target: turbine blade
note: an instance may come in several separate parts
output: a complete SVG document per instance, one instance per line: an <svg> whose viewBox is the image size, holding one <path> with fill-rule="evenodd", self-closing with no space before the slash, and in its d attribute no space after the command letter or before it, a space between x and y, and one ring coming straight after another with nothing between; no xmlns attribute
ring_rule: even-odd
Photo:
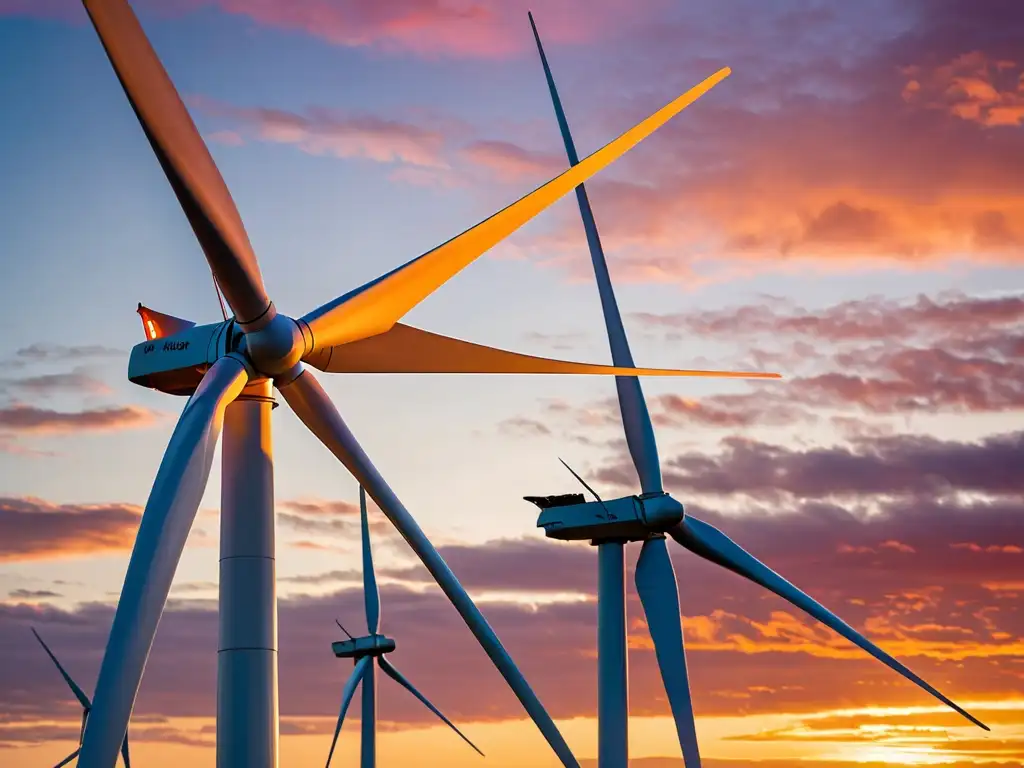
<svg viewBox="0 0 1024 768"><path fill-rule="evenodd" d="M663 491L659 458L652 423L639 380L634 376L616 378L616 385L620 411L628 447L644 494ZM596 277L613 363L620 367L635 367L611 281L595 220L584 185L581 183L575 190ZM574 167L580 162L532 13L528 14L570 165Z"/></svg>
<svg viewBox="0 0 1024 768"><path fill-rule="evenodd" d="M340 711L329 754L325 768L330 768L330 764L343 723L344 718L355 692L357 686L361 681L373 658L366 656L357 662L343 689Z"/></svg>
<svg viewBox="0 0 1024 768"><path fill-rule="evenodd" d="M83 709L83 711L79 739L79 747L84 739L84 732L89 712L88 708Z"/></svg>
<svg viewBox="0 0 1024 768"><path fill-rule="evenodd" d="M991 729L952 701L822 605L759 561L714 526L687 515L681 523L668 531L675 540L690 551L735 573L771 591L832 629L960 714L986 731Z"/></svg>
<svg viewBox="0 0 1024 768"><path fill-rule="evenodd" d="M82 766L113 766L126 733L134 702L173 577L205 489L227 405L241 392L249 376L240 360L224 356L209 369L182 412L161 462L140 524L110 632L93 699L92 715L87 721L82 747Z"/></svg>
<svg viewBox="0 0 1024 768"><path fill-rule="evenodd" d="M126 733L125 738L122 743L121 750L121 754L124 764L124 768L130 768L130 757L128 737Z"/></svg>
<svg viewBox="0 0 1024 768"><path fill-rule="evenodd" d="M616 375L620 374L664 376L748 378L780 378L776 373L629 368L555 360L516 353L453 338L398 323L387 332L351 343L312 352L304 360L324 372L339 373L530 374L579 374Z"/></svg>
<svg viewBox="0 0 1024 768"><path fill-rule="evenodd" d="M409 680L382 655L378 659L383 671L390 677L406 689L454 731L481 756L485 756L483 752L470 740L436 707L421 693L416 689Z"/></svg>
<svg viewBox="0 0 1024 768"><path fill-rule="evenodd" d="M687 670L676 577L667 550L665 539L659 536L645 541L635 569L635 582L649 628L661 674L672 712L683 757L686 768L700 768L700 758Z"/></svg>
<svg viewBox="0 0 1024 768"><path fill-rule="evenodd" d="M53 653L34 628L30 628L32 632L54 664L80 703L87 712L91 706L89 698L71 677L61 664Z"/></svg>
<svg viewBox="0 0 1024 768"><path fill-rule="evenodd" d="M313 311L302 319L310 326L316 347L329 347L382 333L388 330L410 310L469 264L581 183L617 159L730 74L729 68L723 68L573 167L509 206L451 240L362 287Z"/></svg>
<svg viewBox="0 0 1024 768"><path fill-rule="evenodd" d="M369 533L365 489L360 485L360 506L362 537L364 596L369 634L376 634L378 629L380 617L380 602L378 586L375 577Z"/></svg>
<svg viewBox="0 0 1024 768"><path fill-rule="evenodd" d="M318 382L309 370L304 370L294 381L280 387L281 394L299 418L347 468L373 499L414 551L457 610L566 768L578 768L578 764L551 718L471 598L411 515L377 471Z"/></svg>
<svg viewBox="0 0 1024 768"><path fill-rule="evenodd" d="M82 0L133 109L195 233L218 282L240 323L250 323L265 314L270 306L256 258L233 200L190 116L128 3L124 0Z"/></svg>
<svg viewBox="0 0 1024 768"><path fill-rule="evenodd" d="M72 760L80 753L81 749L77 749L69 755L60 762L53 768L61 768Z"/></svg>

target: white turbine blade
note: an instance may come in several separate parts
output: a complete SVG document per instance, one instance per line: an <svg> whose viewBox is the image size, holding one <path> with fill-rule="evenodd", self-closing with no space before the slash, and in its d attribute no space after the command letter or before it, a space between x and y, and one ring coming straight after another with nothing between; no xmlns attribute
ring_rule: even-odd
<svg viewBox="0 0 1024 768"><path fill-rule="evenodd" d="M700 768L700 758L687 670L676 579L664 538L659 536L645 541L635 569L635 582L650 632L663 682L672 712L683 757L686 768Z"/></svg>
<svg viewBox="0 0 1024 768"><path fill-rule="evenodd" d="M358 685L372 662L372 658L367 656L358 661L344 686L338 719L326 765L326 768L330 768L330 764L332 759L343 723L344 718Z"/></svg>
<svg viewBox="0 0 1024 768"><path fill-rule="evenodd" d="M77 749L69 755L60 762L53 768L61 768L67 764L76 757L80 753L81 749Z"/></svg>
<svg viewBox="0 0 1024 768"><path fill-rule="evenodd" d="M729 68L723 68L573 167L511 205L453 239L364 286L309 313L303 319L310 327L316 347L329 347L385 332L414 307L462 269L584 181L617 159L730 74Z"/></svg>
<svg viewBox="0 0 1024 768"><path fill-rule="evenodd" d="M139 121L200 243L217 281L240 322L252 322L266 313L270 306L256 258L233 200L190 116L128 3L124 0L82 0Z"/></svg>
<svg viewBox="0 0 1024 768"><path fill-rule="evenodd" d="M83 715L83 720L91 705L89 698L71 677L64 668L38 633L34 628L30 628L32 632L54 664L78 700L86 711Z"/></svg>
<svg viewBox="0 0 1024 768"><path fill-rule="evenodd" d="M669 530L673 538L684 547L707 560L726 568L771 591L835 631L957 712L986 731L990 730L986 725L952 701L822 605L759 561L718 529L687 514L681 523Z"/></svg>
<svg viewBox="0 0 1024 768"><path fill-rule="evenodd" d="M378 586L375 577L369 531L366 503L365 489L360 485L360 505L362 540L363 562L364 597L369 634L376 634L379 626L380 616L380 602Z"/></svg>
<svg viewBox="0 0 1024 768"><path fill-rule="evenodd" d="M634 376L616 378L616 385L621 416L628 447L644 493L662 492L661 468L652 423L639 380ZM575 190L596 277L613 363L620 367L635 367L615 296L597 227L584 184L580 184ZM528 14L570 165L575 166L580 162L532 13Z"/></svg>
<svg viewBox="0 0 1024 768"><path fill-rule="evenodd" d="M405 688L453 730L481 756L485 756L483 752L470 740L436 707L405 678L384 656L379 656L379 663L383 671L390 677Z"/></svg>
<svg viewBox="0 0 1024 768"><path fill-rule="evenodd" d="M370 461L327 395L310 371L304 370L294 381L280 387L281 394L299 418L348 469L374 500L426 567L466 623L562 762L568 768L578 768L578 764L551 718L471 598L411 515L387 484Z"/></svg>
<svg viewBox="0 0 1024 768"><path fill-rule="evenodd" d="M779 378L779 374L754 372L683 370L622 367L554 360L506 351L453 338L398 323L385 333L340 346L315 351L305 358L306 362L322 371L334 373L424 373L447 374L571 374L751 378Z"/></svg>
<svg viewBox="0 0 1024 768"><path fill-rule="evenodd" d="M90 767L113 766L126 733L131 712L170 586L206 486L227 405L241 392L249 377L243 363L232 357L223 357L210 368L184 408L161 462L140 524L94 692L92 713L85 728L80 765Z"/></svg>

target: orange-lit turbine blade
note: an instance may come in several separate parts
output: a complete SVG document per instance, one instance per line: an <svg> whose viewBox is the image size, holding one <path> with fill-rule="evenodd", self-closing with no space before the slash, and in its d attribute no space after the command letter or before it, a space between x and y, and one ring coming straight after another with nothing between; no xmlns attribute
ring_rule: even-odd
<svg viewBox="0 0 1024 768"><path fill-rule="evenodd" d="M782 378L778 373L657 369L621 367L554 360L511 352L440 335L399 323L385 333L347 344L315 351L305 361L322 371L336 373L394 373L573 374L624 375L749 378Z"/></svg>
<svg viewBox="0 0 1024 768"><path fill-rule="evenodd" d="M451 240L370 283L315 310L302 318L310 327L316 348L330 347L383 333L388 330L410 310L474 260L580 184L617 159L730 74L731 70L727 66L714 74L576 165L526 196Z"/></svg>

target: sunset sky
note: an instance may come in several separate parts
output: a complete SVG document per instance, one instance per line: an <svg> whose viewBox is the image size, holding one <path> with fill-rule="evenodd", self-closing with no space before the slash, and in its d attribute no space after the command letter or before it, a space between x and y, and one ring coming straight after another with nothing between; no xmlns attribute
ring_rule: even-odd
<svg viewBox="0 0 1024 768"><path fill-rule="evenodd" d="M734 74L588 185L637 365L779 370L783 382L645 380L668 491L993 727L986 734L780 599L673 546L704 768L1024 766L1024 59L1021 0L628 0L533 0L533 9L580 153L589 153L726 64ZM141 512L183 400L129 384L126 352L143 338L136 303L205 323L221 319L208 266L78 0L0 0L0 747L0 765L20 768L56 763L77 746L80 708L29 630L35 626L86 692L92 692ZM133 7L195 119L237 203L276 306L296 317L454 236L561 171L567 164L522 0L134 0ZM589 545L546 541L523 495L578 492L561 456L607 497L639 492L606 377L323 376L319 377L372 459L475 598L585 766L596 767L596 553ZM283 404L275 413L282 767L325 760L348 666L331 655L336 619L363 630L356 483ZM394 663L488 755L485 762L395 684L381 681L378 730L381 766L557 766L556 758L455 612L381 513L370 507L383 608L382 630L399 641ZM449 282L406 318L429 330L547 357L610 362L597 293L575 198L569 196ZM133 763L150 768L215 765L219 460L173 585L132 717ZM683 762L632 577L639 544L627 549L632 765L663 768ZM359 743L358 707L351 709L334 765L353 764Z"/></svg>

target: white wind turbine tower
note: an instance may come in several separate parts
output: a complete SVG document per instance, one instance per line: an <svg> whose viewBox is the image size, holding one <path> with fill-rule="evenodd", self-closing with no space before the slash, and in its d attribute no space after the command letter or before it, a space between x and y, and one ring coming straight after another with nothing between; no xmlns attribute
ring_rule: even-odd
<svg viewBox="0 0 1024 768"><path fill-rule="evenodd" d="M82 721L79 737L79 747L57 764L54 768L61 768L72 761L79 754L86 724L89 717L92 706L90 699L71 677L35 629L31 628L33 634L41 645L83 708ZM121 754L125 768L130 768L130 757L127 733L121 743Z"/></svg>
<svg viewBox="0 0 1024 768"><path fill-rule="evenodd" d="M374 571L364 488L360 487L360 506L364 601L369 635L355 638L337 621L339 627L350 639L333 643L332 649L336 657L354 659L355 666L343 689L340 711L326 766L329 768L346 713L357 687L361 685L362 696L361 727L361 768L373 768L376 764L376 671L374 659L385 674L407 690L482 756L483 752L471 741L438 709L386 658L386 654L396 650L396 640L378 633L381 613L380 598Z"/></svg>
<svg viewBox="0 0 1024 768"><path fill-rule="evenodd" d="M566 540L589 540L598 547L599 565L598 606L599 768L624 768L628 762L628 706L624 544L633 541L644 542L635 572L635 583L644 610L673 717L686 768L699 768L700 761L687 673L676 576L665 544L666 534L688 550L779 595L863 649L983 729L990 729L827 609L753 557L719 530L685 512L683 505L664 492L654 432L639 380L634 376L616 376L616 388L627 445L640 480L641 494L605 502L573 471L574 475L598 501L585 503L581 494L547 497L525 497L543 509L537 521L548 537ZM595 272L614 365L625 368L632 366L632 359L586 190L581 182L576 193ZM574 167L579 161L533 17L529 17L570 164Z"/></svg>
<svg viewBox="0 0 1024 768"><path fill-rule="evenodd" d="M564 765L578 765L560 732L471 598L365 453L310 369L333 373L549 373L699 376L756 376L760 374L644 369L545 360L446 337L399 323L403 316L458 272L575 187L632 148L729 74L724 68L551 181L458 236L374 280L295 319L278 312L265 289L258 262L232 198L192 120L126 0L82 0L86 10L144 132L192 228L233 316L223 322L201 325L140 308L148 339L131 350L128 379L137 384L188 398L166 450L147 501L112 624L79 757L81 768L112 768L124 736L163 608L211 469L215 446L223 428L217 728L217 768L274 768L278 762L277 623L274 558L273 465L270 419L275 387L307 428L325 445L369 493L436 580Z"/></svg>

